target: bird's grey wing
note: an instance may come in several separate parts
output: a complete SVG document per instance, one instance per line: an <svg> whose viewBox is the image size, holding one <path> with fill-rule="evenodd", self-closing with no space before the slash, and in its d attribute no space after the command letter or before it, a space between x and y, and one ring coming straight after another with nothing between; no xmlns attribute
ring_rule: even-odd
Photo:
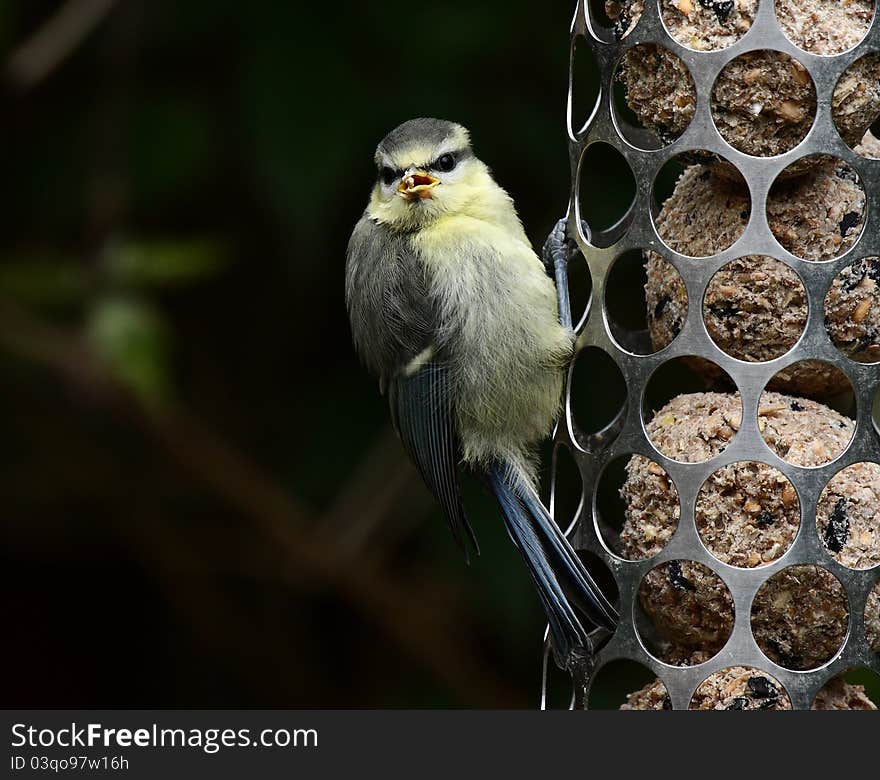
<svg viewBox="0 0 880 780"><path fill-rule="evenodd" d="M432 344L436 333L438 316L435 304L428 294L424 269L412 250L407 237L387 229L364 216L357 225L349 242L346 267L346 297L353 338L357 351L369 369L379 377L383 388L389 379Z"/></svg>
<svg viewBox="0 0 880 780"><path fill-rule="evenodd" d="M364 361L380 378L381 385L387 393L392 420L404 447L442 508L456 542L466 551L465 536L478 553L478 545L464 513L458 479L459 444L452 413L448 373L439 362L428 362L413 370L422 356L435 349L439 327L439 315L436 303L428 293L424 268L413 252L407 237L388 230L365 217L358 224L349 243L346 273L346 294L355 345Z"/></svg>
<svg viewBox="0 0 880 780"><path fill-rule="evenodd" d="M388 395L392 420L405 448L417 467L423 479L441 506L456 542L467 554L466 537L479 555L479 545L465 514L460 491L458 462L460 453L449 394L449 371L438 363L428 363L411 375L400 374L389 382Z"/></svg>

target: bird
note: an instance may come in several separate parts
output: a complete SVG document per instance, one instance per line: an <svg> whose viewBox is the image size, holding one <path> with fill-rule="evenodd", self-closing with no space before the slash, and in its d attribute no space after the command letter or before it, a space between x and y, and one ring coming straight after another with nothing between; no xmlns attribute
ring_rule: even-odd
<svg viewBox="0 0 880 780"><path fill-rule="evenodd" d="M478 555L479 545L464 510L460 487L462 472L474 473L495 498L510 537L521 554L547 616L554 661L569 672L592 648L591 631L615 629L618 615L543 504L538 493L536 445L551 432L560 411L565 372L573 355L574 332L560 321L555 286L527 238L511 197L496 183L489 168L473 152L468 129L457 123L430 117L408 120L388 133L375 150L377 177L364 213L351 234L346 253L345 297L355 349L387 398L392 423L409 456L442 509L455 541L466 551L469 544Z"/></svg>

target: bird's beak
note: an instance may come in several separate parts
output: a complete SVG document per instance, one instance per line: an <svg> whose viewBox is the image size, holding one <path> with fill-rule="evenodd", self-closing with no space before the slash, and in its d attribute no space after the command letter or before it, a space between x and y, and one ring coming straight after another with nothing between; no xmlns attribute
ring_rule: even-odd
<svg viewBox="0 0 880 780"><path fill-rule="evenodd" d="M432 190L440 183L438 179L422 171L415 171L404 176L397 190L399 195L409 201L432 198Z"/></svg>

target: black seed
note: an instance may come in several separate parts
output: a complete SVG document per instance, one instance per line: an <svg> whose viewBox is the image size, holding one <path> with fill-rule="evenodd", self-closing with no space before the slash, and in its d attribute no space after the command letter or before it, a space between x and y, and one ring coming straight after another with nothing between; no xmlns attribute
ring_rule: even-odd
<svg viewBox="0 0 880 780"><path fill-rule="evenodd" d="M757 524L762 527L766 527L773 524L774 518L772 514L769 511L765 510L760 513L756 519Z"/></svg>
<svg viewBox="0 0 880 780"><path fill-rule="evenodd" d="M668 563L667 574L670 583L676 590L688 590L693 591L697 589L683 574L680 561L672 561Z"/></svg>
<svg viewBox="0 0 880 780"><path fill-rule="evenodd" d="M710 312L720 319L724 319L729 318L741 312L739 308L728 302L711 304L709 307Z"/></svg>
<svg viewBox="0 0 880 780"><path fill-rule="evenodd" d="M707 169L700 174L699 179L702 181L706 181L709 179L711 175L711 170Z"/></svg>
<svg viewBox="0 0 880 780"><path fill-rule="evenodd" d="M796 412L801 412L805 411L805 407L804 407L796 401L792 401L790 404L791 411Z"/></svg>
<svg viewBox="0 0 880 780"><path fill-rule="evenodd" d="M845 429L847 426L846 422L844 420L840 420L838 423L838 427L841 429Z"/></svg>
<svg viewBox="0 0 880 780"><path fill-rule="evenodd" d="M733 711L743 711L748 709L748 700L744 697L735 697L725 708L726 710Z"/></svg>
<svg viewBox="0 0 880 780"><path fill-rule="evenodd" d="M724 22L730 14L734 6L733 0L726 0L726 2L715 3L713 9L719 21L720 22Z"/></svg>
<svg viewBox="0 0 880 780"><path fill-rule="evenodd" d="M676 319L671 323L670 327L672 334L673 338L677 337L680 334L682 325L680 319Z"/></svg>
<svg viewBox="0 0 880 780"><path fill-rule="evenodd" d="M855 170L845 165L837 166L834 173L836 177L842 180L860 184L858 175Z"/></svg>
<svg viewBox="0 0 880 780"><path fill-rule="evenodd" d="M873 279L876 283L880 284L880 264L874 259L864 259L855 263L841 274L841 279L846 290L851 291L859 287L863 280L867 277Z"/></svg>
<svg viewBox="0 0 880 780"><path fill-rule="evenodd" d="M852 268L845 271L841 277L841 281L844 288L848 291L852 291L858 287L867 274L867 270L863 267L859 270L855 264Z"/></svg>
<svg viewBox="0 0 880 780"><path fill-rule="evenodd" d="M776 658L774 659L780 665L787 668L797 668L799 664L799 659L789 651L785 650L776 638L770 637L766 639L768 648Z"/></svg>
<svg viewBox="0 0 880 780"><path fill-rule="evenodd" d="M849 231L857 225L858 225L861 219L861 215L857 212L848 212L843 217L839 224L840 233L842 237L846 237Z"/></svg>
<svg viewBox="0 0 880 780"><path fill-rule="evenodd" d="M662 315L669 303L671 303L671 298L668 296L664 296L659 300L654 309L653 313L654 319L659 319Z"/></svg>
<svg viewBox="0 0 880 780"><path fill-rule="evenodd" d="M845 545L849 536L849 522L847 514L847 500L841 497L837 502L832 512L825 530L824 537L824 542L826 547L833 552L839 553Z"/></svg>
<svg viewBox="0 0 880 780"><path fill-rule="evenodd" d="M662 704L662 710L672 710L672 703L670 698L667 693L664 697Z"/></svg>
<svg viewBox="0 0 880 780"><path fill-rule="evenodd" d="M712 10L715 14L719 22L724 22L730 14L734 6L733 0L699 0L700 4L705 8Z"/></svg>
<svg viewBox="0 0 880 780"><path fill-rule="evenodd" d="M742 210L740 214L740 218L745 221L746 220L748 220L749 216L749 211L747 210Z"/></svg>
<svg viewBox="0 0 880 780"><path fill-rule="evenodd" d="M753 697L764 699L778 699L779 692L775 685L766 677L762 676L757 676L748 678L747 685Z"/></svg>

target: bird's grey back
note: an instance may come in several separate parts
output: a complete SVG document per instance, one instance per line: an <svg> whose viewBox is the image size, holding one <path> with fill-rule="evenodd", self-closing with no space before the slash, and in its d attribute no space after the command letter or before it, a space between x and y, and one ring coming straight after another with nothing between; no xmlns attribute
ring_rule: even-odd
<svg viewBox="0 0 880 780"><path fill-rule="evenodd" d="M411 249L408 236L388 229L364 216L355 227L348 245L346 272L346 298L355 346L368 368L385 381L432 343L437 327L437 316L434 303L428 294L424 268Z"/></svg>

